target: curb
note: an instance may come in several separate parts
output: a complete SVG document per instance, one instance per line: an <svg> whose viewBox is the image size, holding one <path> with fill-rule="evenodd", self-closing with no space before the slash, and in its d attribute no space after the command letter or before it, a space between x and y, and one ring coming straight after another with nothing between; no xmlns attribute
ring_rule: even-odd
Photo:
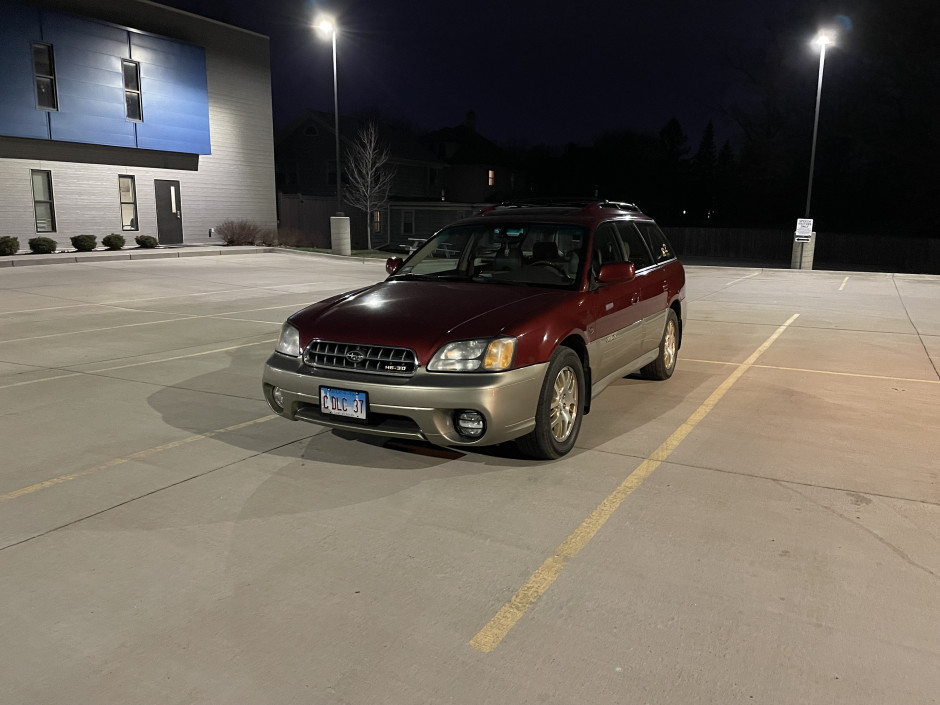
<svg viewBox="0 0 940 705"><path fill-rule="evenodd" d="M384 266L386 259L369 257L337 255L329 253L308 252L269 246L185 246L176 248L133 248L127 251L118 251L98 250L90 252L63 252L47 254L19 254L0 258L0 268L62 264L84 264L100 262L177 258L203 256L224 256L242 254L259 254L266 253L333 258L364 263L378 263Z"/></svg>
<svg viewBox="0 0 940 705"><path fill-rule="evenodd" d="M30 254L16 255L0 258L0 268L45 265L85 263L190 257L199 256L212 256L277 252L280 248L268 247L214 247L186 246L179 248L136 248L126 251L109 251L105 250L88 252L68 252L45 254Z"/></svg>

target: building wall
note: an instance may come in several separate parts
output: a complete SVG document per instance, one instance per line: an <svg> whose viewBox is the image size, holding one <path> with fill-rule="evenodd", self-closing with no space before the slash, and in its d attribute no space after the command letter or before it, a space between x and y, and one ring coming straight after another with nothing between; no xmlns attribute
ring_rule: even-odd
<svg viewBox="0 0 940 705"><path fill-rule="evenodd" d="M251 220L264 227L276 227L276 216L269 48L268 38L147 2L132 0L62 0L34 3L47 10L64 11L196 44L205 50L211 154L196 154L0 136L0 234L18 237L24 249L28 239L36 236L30 176L33 168L52 172L57 232L45 235L56 238L61 249L70 247L69 237L87 232L100 238L112 232L123 233L131 245L136 234L157 236L154 180L179 180L184 244L215 244L219 240L210 236L210 229L225 220ZM139 231L122 231L117 175L133 175L136 181Z"/></svg>

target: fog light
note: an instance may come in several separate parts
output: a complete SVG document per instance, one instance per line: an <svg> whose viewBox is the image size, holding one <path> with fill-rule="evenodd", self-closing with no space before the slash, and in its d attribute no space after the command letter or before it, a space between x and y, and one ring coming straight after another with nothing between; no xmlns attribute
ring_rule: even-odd
<svg viewBox="0 0 940 705"><path fill-rule="evenodd" d="M285 404L284 400L283 391L278 387L274 387L272 390L272 397L275 402L281 409L285 409Z"/></svg>
<svg viewBox="0 0 940 705"><path fill-rule="evenodd" d="M455 426L459 434L467 438L478 438L482 436L485 430L485 419L479 412L471 410L463 410L455 412Z"/></svg>

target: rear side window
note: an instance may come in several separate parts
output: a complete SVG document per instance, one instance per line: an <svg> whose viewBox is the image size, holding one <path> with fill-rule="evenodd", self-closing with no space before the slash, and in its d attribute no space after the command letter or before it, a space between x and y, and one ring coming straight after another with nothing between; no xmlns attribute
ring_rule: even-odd
<svg viewBox="0 0 940 705"><path fill-rule="evenodd" d="M638 271L653 264L648 248L643 239L635 228L633 223L622 221L616 223L616 225L625 249L627 253L628 260L633 263L636 270Z"/></svg>
<svg viewBox="0 0 940 705"><path fill-rule="evenodd" d="M641 223L637 222L635 225L649 245L654 261L656 264L675 258L676 256L671 246L662 231L653 223Z"/></svg>
<svg viewBox="0 0 940 705"><path fill-rule="evenodd" d="M609 221L598 226L595 233L592 251L592 268L597 272L602 264L626 261L615 225Z"/></svg>

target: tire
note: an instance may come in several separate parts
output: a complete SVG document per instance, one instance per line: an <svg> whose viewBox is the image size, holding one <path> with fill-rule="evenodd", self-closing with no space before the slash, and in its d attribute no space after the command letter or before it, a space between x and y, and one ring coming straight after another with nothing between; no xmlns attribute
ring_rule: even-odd
<svg viewBox="0 0 940 705"><path fill-rule="evenodd" d="M523 453L532 457L545 460L555 459L565 455L574 447L581 425L585 400L585 379L580 357L568 347L560 347L552 354L541 389L535 418L536 425L533 431L517 440L517 445Z"/></svg>
<svg viewBox="0 0 940 705"><path fill-rule="evenodd" d="M665 380L671 377L676 366L679 343L679 330L677 317L673 310L669 309L661 341L659 347L659 354L656 360L642 368L641 373L644 377L655 380Z"/></svg>

